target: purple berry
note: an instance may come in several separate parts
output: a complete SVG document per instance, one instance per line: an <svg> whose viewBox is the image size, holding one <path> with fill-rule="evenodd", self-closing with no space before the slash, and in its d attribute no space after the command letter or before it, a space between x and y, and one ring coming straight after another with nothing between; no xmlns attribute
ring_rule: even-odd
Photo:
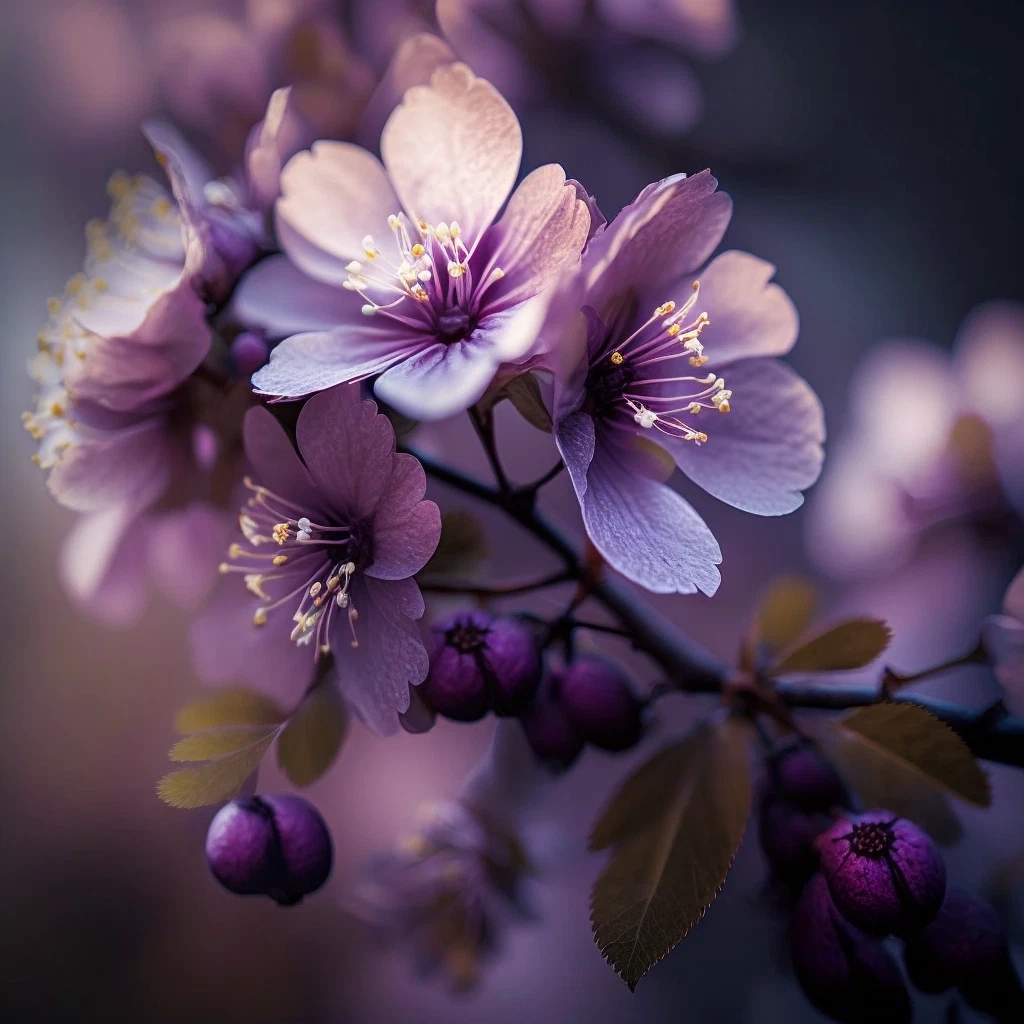
<svg viewBox="0 0 1024 1024"><path fill-rule="evenodd" d="M639 740L642 730L642 703L634 694L629 676L617 663L595 655L585 655L575 659L562 673L559 680L559 698L569 719L587 742L608 751L622 751L632 746Z"/></svg>
<svg viewBox="0 0 1024 1024"><path fill-rule="evenodd" d="M277 839L270 808L259 799L232 801L220 809L210 824L206 841L206 855L211 871L220 883L231 892L245 895L266 893L276 880L278 869Z"/></svg>
<svg viewBox="0 0 1024 1024"><path fill-rule="evenodd" d="M886 810L875 810L839 821L820 838L821 867L837 907L854 924L872 934L904 933L928 924L936 915L946 892L946 868L941 854L931 839L914 824Z"/></svg>
<svg viewBox="0 0 1024 1024"><path fill-rule="evenodd" d="M233 801L222 807L211 823L206 842L207 859L213 875L230 891L244 895L267 894L283 905L295 904L322 885L330 873L333 858L330 834L318 811L304 799L289 795L273 795Z"/></svg>
<svg viewBox="0 0 1024 1024"><path fill-rule="evenodd" d="M419 689L431 707L444 716L459 721L477 721L490 710L503 715L515 714L526 706L535 692L541 668L541 658L532 634L526 626L511 618L494 618L481 609L460 612L433 626L434 648L429 674Z"/></svg>
<svg viewBox="0 0 1024 1024"><path fill-rule="evenodd" d="M230 356L236 373L241 377L248 378L265 365L269 357L269 347L264 339L258 335L251 332L243 332L236 336L230 347Z"/></svg>
<svg viewBox="0 0 1024 1024"><path fill-rule="evenodd" d="M559 698L559 672L553 671L549 677L543 681L532 703L519 717L529 744L537 757L554 770L564 770L572 764L583 750L585 740L569 719Z"/></svg>
<svg viewBox="0 0 1024 1024"><path fill-rule="evenodd" d="M869 1020L877 1024L903 1024L912 1020L911 1002L897 963L878 940L864 934L846 920L837 910L824 877L817 873L806 885L793 913L791 946L794 974L809 1000L825 1015L836 1021L857 1024Z"/></svg>
<svg viewBox="0 0 1024 1024"><path fill-rule="evenodd" d="M1021 985L1013 966L1006 936L998 917L988 905L957 888L950 888L936 918L928 925L907 939L904 954L905 963L912 982L922 992L937 993L957 985L971 1005L985 1012L1000 1014L1002 1006L1016 1006L1017 1019L1024 1019Z"/></svg>
<svg viewBox="0 0 1024 1024"><path fill-rule="evenodd" d="M764 854L775 870L781 875L789 877L806 877L817 869L819 858L813 842L822 830L813 819L797 807L783 800L769 797L762 800L759 813L759 839Z"/></svg>
<svg viewBox="0 0 1024 1024"><path fill-rule="evenodd" d="M847 794L843 783L833 764L822 755L814 745L805 741L787 744L777 749L767 759L766 784L775 795L806 812L826 812L833 807L847 805Z"/></svg>

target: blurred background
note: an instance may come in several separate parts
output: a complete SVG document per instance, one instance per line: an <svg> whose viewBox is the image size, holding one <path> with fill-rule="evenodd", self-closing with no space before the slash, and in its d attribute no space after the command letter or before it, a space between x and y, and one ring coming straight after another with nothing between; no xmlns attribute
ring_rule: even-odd
<svg viewBox="0 0 1024 1024"><path fill-rule="evenodd" d="M0 1004L8 1020L327 1022L611 1022L816 1020L787 972L780 922L768 912L757 844L746 840L729 885L696 932L630 995L602 960L590 938L587 899L599 861L584 854L586 826L632 760L589 752L569 776L549 787L540 820L564 824L569 833L534 894L541 920L514 930L477 992L458 997L416 979L407 962L378 950L341 907L341 893L366 858L407 831L421 802L450 797L487 744L490 722L380 740L355 726L334 769L311 792L335 833L337 867L326 889L294 910L227 896L210 877L201 852L211 812L176 812L157 801L153 785L166 770L173 712L200 689L189 667L184 618L159 601L132 632L104 632L71 609L54 570L60 541L74 517L51 502L17 418L33 393L25 371L49 297L82 264L84 222L105 213L104 183L114 168L156 170L137 126L150 114L175 112L214 148L229 149L229 134L202 125L203 95L213 95L239 119L258 115L267 90L314 58L293 38L283 60L257 31L255 10L290 6L181 0L8 0L0 6L0 304L4 573L2 724L2 940ZM1024 6L1016 0L819 3L812 0L740 1L735 42L650 54L651 80L625 88L616 45L587 54L585 91L564 80L521 100L526 169L552 159L583 180L610 217L652 179L710 166L736 204L726 244L769 258L801 314L801 338L790 360L823 397L831 439L848 433L850 381L866 352L882 338L921 338L948 349L968 311L988 299L1024 300L1024 196L1020 159ZM816 573L832 607L887 616L897 632L891 663L912 671L959 651L994 610L1020 559L1020 536L956 519L928 532L900 568L854 581L836 579L809 558L806 537L815 504L783 520L755 520L686 489L722 542L724 583L717 597L660 599L657 605L717 653L730 656L765 583L781 572ZM1024 781L1010 770L993 767L994 808L961 814L970 839L949 850L950 873L967 888L1006 895L1007 865L1024 851ZM341 108L372 85L400 28L428 23L431 4L355 1L317 6L342 17L348 40L334 55L349 85L330 111L347 125L355 116ZM548 443L504 407L499 428L510 472L523 481L550 465ZM492 516L480 514L489 531L493 577L525 574L545 557ZM461 422L426 431L422 445L483 475L487 466ZM966 669L932 685L933 692L981 706L997 692L983 671ZM708 705L678 700L665 707L655 730L668 735ZM577 511L564 479L544 499L551 514L575 529ZM1000 903L1021 950L1021 893ZM945 1001L920 1001L918 1020L944 1020ZM284 788L268 770L262 788ZM439 490L443 506L465 506Z"/></svg>

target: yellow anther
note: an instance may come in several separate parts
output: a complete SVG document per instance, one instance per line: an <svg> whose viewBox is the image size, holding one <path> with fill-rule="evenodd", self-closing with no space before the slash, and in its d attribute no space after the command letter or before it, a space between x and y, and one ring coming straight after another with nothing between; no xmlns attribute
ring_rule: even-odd
<svg viewBox="0 0 1024 1024"><path fill-rule="evenodd" d="M273 558L272 563L275 566L281 566L287 563L288 559L286 555L280 554Z"/></svg>
<svg viewBox="0 0 1024 1024"><path fill-rule="evenodd" d="M107 192L111 199L117 200L122 198L130 192L132 187L132 183L130 178L124 171L117 171L108 179L107 186Z"/></svg>
<svg viewBox="0 0 1024 1024"><path fill-rule="evenodd" d="M258 608L253 616L253 624L256 626L261 626L265 624L267 620L267 613L265 608Z"/></svg>
<svg viewBox="0 0 1024 1024"><path fill-rule="evenodd" d="M668 315L674 311L676 307L675 301L670 300L657 307L654 313L654 317L663 317Z"/></svg>
<svg viewBox="0 0 1024 1024"><path fill-rule="evenodd" d="M225 562L221 562L218 567L218 572L221 574L227 574L231 572L232 568L229 564Z"/></svg>
<svg viewBox="0 0 1024 1024"><path fill-rule="evenodd" d="M419 243L415 243L410 250L412 256L418 259L425 255L425 247Z"/></svg>
<svg viewBox="0 0 1024 1024"><path fill-rule="evenodd" d="M670 337L676 337L680 332L681 328L678 323L673 323L668 327L667 332Z"/></svg>
<svg viewBox="0 0 1024 1024"><path fill-rule="evenodd" d="M243 556L243 548L237 543L232 543L229 547L228 552L229 558L235 559Z"/></svg>
<svg viewBox="0 0 1024 1024"><path fill-rule="evenodd" d="M170 214L173 208L167 197L161 196L155 200L152 206L153 215L157 218L162 220Z"/></svg>
<svg viewBox="0 0 1024 1024"><path fill-rule="evenodd" d="M49 411L52 416L59 418L63 417L65 412L64 406L59 402L56 401L51 403Z"/></svg>
<svg viewBox="0 0 1024 1024"><path fill-rule="evenodd" d="M624 358L621 352L616 351L612 353L610 357L610 361L616 366L620 365L624 362Z"/></svg>
<svg viewBox="0 0 1024 1024"><path fill-rule="evenodd" d="M56 317L61 311L63 304L59 298L53 297L47 299L47 308L48 314L52 317Z"/></svg>
<svg viewBox="0 0 1024 1024"><path fill-rule="evenodd" d="M273 540L279 545L284 545L291 536L291 532L289 524L285 523L279 523L274 525L272 533Z"/></svg>

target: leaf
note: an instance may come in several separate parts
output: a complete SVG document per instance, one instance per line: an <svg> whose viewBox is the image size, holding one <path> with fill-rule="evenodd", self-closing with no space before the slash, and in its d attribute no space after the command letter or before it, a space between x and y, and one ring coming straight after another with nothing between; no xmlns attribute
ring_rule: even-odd
<svg viewBox="0 0 1024 1024"><path fill-rule="evenodd" d="M271 699L260 693L245 689L237 688L220 690L187 705L179 711L174 724L176 731L182 734L193 733L233 725L250 725L277 724L283 722L287 716Z"/></svg>
<svg viewBox="0 0 1024 1024"><path fill-rule="evenodd" d="M291 717L278 739L277 750L278 764L292 783L297 786L308 786L323 775L335 760L347 730L348 718L344 704L334 685L328 682L318 686L309 693Z"/></svg>
<svg viewBox="0 0 1024 1024"><path fill-rule="evenodd" d="M793 577L784 577L775 581L762 598L758 608L754 629L754 641L765 645L774 652L782 651L794 644L808 629L815 613L817 601L815 589L809 581Z"/></svg>
<svg viewBox="0 0 1024 1024"><path fill-rule="evenodd" d="M892 632L886 623L880 620L859 618L841 623L813 637L792 650L768 671L769 676L779 676L799 672L826 672L856 669L867 665L883 652L891 640Z"/></svg>
<svg viewBox="0 0 1024 1024"><path fill-rule="evenodd" d="M266 737L272 738L279 730L279 725L247 725L208 730L190 735L178 741L169 752L169 760L181 762L193 762L213 760L240 750Z"/></svg>
<svg viewBox="0 0 1024 1024"><path fill-rule="evenodd" d="M751 800L747 747L749 728L743 723L732 721L716 726L702 724L687 738L664 749L626 781L599 818L589 842L592 850L614 845L615 851L595 884L591 901L591 919L596 943L604 956L632 991L644 974L685 938L720 892L744 833Z"/></svg>
<svg viewBox="0 0 1024 1024"><path fill-rule="evenodd" d="M191 767L172 772L161 779L157 787L158 796L172 807L190 809L220 803L233 798L260 764L263 757L272 742L274 732L236 752L198 767Z"/></svg>
<svg viewBox="0 0 1024 1024"><path fill-rule="evenodd" d="M460 508L443 513L441 537L435 552L422 571L423 576L468 576L486 556L487 549L483 527L471 513Z"/></svg>
<svg viewBox="0 0 1024 1024"><path fill-rule="evenodd" d="M476 407L486 413L503 400L508 399L523 418L538 430L547 433L552 433L552 418L543 400L537 379L530 371L510 380L495 392L481 400Z"/></svg>

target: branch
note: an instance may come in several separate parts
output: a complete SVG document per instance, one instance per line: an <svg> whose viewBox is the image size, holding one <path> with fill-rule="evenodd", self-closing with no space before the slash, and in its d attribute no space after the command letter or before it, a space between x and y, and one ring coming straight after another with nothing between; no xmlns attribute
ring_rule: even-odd
<svg viewBox="0 0 1024 1024"><path fill-rule="evenodd" d="M779 683L778 691L788 706L838 710L879 703L887 699L912 702L924 707L956 732L979 758L1024 768L1024 722L1008 714L999 704L979 712L921 694L898 694L887 698L883 687L849 686L820 687ZM684 692L718 694L734 673L734 668L690 640L680 629L645 602L632 587L605 577L594 585L590 595L611 612L628 633L633 646L655 660L662 668L673 688ZM504 494L451 467L410 449L432 478L501 510L555 553L565 564L567 578L581 579L584 573L577 546L535 510L534 495L519 490Z"/></svg>

